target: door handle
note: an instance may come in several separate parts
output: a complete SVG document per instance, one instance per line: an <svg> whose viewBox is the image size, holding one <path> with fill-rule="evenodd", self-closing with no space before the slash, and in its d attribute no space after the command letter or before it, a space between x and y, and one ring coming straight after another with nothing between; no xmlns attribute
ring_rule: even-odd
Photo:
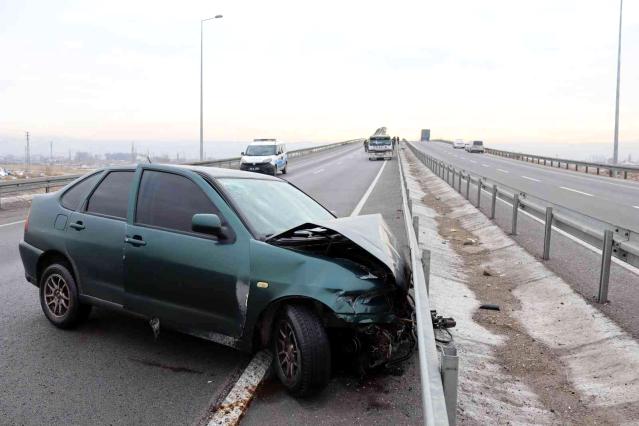
<svg viewBox="0 0 639 426"><path fill-rule="evenodd" d="M85 229L85 226L84 226L82 221L76 221L78 222L71 223L69 226L74 229L79 231Z"/></svg>
<svg viewBox="0 0 639 426"><path fill-rule="evenodd" d="M124 242L131 245L136 246L145 246L146 242L142 239L142 237L138 235L134 235L133 237L125 237L125 238Z"/></svg>

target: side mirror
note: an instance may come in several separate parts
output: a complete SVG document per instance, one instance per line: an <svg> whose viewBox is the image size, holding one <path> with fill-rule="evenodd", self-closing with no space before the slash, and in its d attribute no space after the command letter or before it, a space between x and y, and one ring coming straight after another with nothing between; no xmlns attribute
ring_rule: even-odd
<svg viewBox="0 0 639 426"><path fill-rule="evenodd" d="M200 233L208 234L220 237L222 236L222 226L221 221L218 215L214 214L195 214L192 218L192 231Z"/></svg>
<svg viewBox="0 0 639 426"><path fill-rule="evenodd" d="M241 156L244 156L245 154L245 152L241 152Z"/></svg>

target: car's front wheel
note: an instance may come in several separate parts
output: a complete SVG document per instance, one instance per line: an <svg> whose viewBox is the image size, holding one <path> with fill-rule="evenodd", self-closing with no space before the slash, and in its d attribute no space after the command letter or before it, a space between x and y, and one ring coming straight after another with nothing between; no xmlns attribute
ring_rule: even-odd
<svg viewBox="0 0 639 426"><path fill-rule="evenodd" d="M87 319L91 310L91 305L81 304L79 300L79 292L73 276L65 265L59 263L55 263L47 267L43 273L40 282L40 301L42 309L47 319L57 327L65 329L72 328Z"/></svg>
<svg viewBox="0 0 639 426"><path fill-rule="evenodd" d="M304 397L322 389L329 381L331 368L330 349L330 343L325 329L316 313L306 306L290 305L284 308L274 324L272 344L274 355L274 365L277 376L290 393L296 396Z"/></svg>

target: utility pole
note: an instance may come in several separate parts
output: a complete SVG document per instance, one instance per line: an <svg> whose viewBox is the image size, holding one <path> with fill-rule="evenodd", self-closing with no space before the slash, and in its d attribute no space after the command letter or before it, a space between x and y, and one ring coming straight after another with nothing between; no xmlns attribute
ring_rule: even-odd
<svg viewBox="0 0 639 426"><path fill-rule="evenodd" d="M136 159L135 148L134 142L132 142L131 145L131 161L132 163L136 163Z"/></svg>
<svg viewBox="0 0 639 426"><path fill-rule="evenodd" d="M619 122L619 109L620 87L620 75L621 53L622 22L623 0L620 0L619 32L618 41L617 73L616 96L615 120L614 137L614 144L613 163L616 164L618 163L618 144Z"/></svg>
<svg viewBox="0 0 639 426"><path fill-rule="evenodd" d="M51 164L53 161L53 141L50 141L50 160L49 160Z"/></svg>
<svg viewBox="0 0 639 426"><path fill-rule="evenodd" d="M25 167L28 172L30 169L31 164L30 153L30 135L28 131L26 131L26 137L25 158Z"/></svg>

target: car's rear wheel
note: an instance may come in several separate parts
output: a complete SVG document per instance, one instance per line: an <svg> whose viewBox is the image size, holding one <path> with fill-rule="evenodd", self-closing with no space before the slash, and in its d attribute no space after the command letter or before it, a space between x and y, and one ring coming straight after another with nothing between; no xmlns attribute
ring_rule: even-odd
<svg viewBox="0 0 639 426"><path fill-rule="evenodd" d="M282 170L282 174L286 174L287 172L287 163L285 163L285 165L283 169Z"/></svg>
<svg viewBox="0 0 639 426"><path fill-rule="evenodd" d="M277 376L290 393L296 396L303 397L314 393L325 387L329 380L331 367L330 350L330 345L326 331L316 313L306 306L289 305L285 307L274 324L272 344L275 356L274 361Z"/></svg>
<svg viewBox="0 0 639 426"><path fill-rule="evenodd" d="M77 286L72 275L66 266L62 264L56 263L47 267L43 273L40 282L40 301L43 312L49 321L57 327L65 329L72 328L87 319L91 310L91 305L81 304L79 300Z"/></svg>

